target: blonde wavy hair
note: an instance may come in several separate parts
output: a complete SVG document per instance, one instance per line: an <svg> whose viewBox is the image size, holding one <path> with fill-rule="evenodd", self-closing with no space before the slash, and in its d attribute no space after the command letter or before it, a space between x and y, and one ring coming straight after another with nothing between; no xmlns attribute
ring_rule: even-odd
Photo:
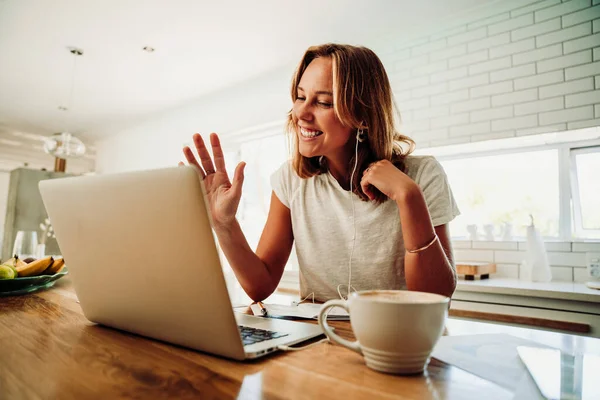
<svg viewBox="0 0 600 400"><path fill-rule="evenodd" d="M298 96L297 90L301 77L311 61L322 56L332 59L334 112L343 125L353 127L354 137L360 127L368 138L358 144L357 169L352 182L353 192L363 200L368 202L368 198L362 191L360 183L363 173L370 163L381 160L389 160L404 173L405 169L404 158L414 150L415 144L412 139L399 133L396 127L395 116L400 120L400 116L394 101L391 86L383 65L377 55L369 48L329 43L308 48L294 73L291 88L291 98L294 103ZM317 157L306 158L300 154L298 144L298 126L289 110L286 130L292 141L292 163L296 173L302 178L308 178L328 171L328 166ZM388 199L384 194L373 188L376 195L375 201L381 203ZM354 165L354 153L350 165Z"/></svg>

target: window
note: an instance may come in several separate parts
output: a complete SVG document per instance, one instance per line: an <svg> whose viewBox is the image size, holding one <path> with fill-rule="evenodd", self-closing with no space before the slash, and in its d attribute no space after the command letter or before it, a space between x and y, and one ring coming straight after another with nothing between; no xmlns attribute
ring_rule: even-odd
<svg viewBox="0 0 600 400"><path fill-rule="evenodd" d="M283 132L279 131L277 133L240 143L240 149L236 156L232 157L232 161L227 161L231 166L230 176L233 177L233 172L238 162L244 160L247 164L242 198L238 210L237 218L251 248L255 250L257 246L267 219L271 199L272 189L270 177L290 156L288 139ZM285 270L298 270L298 261L293 247Z"/></svg>
<svg viewBox="0 0 600 400"><path fill-rule="evenodd" d="M591 146L593 147L571 149L571 173L574 221L574 233L576 237L600 239L600 146Z"/></svg>
<svg viewBox="0 0 600 400"><path fill-rule="evenodd" d="M473 232L473 226L477 227L477 238L484 239L491 235L496 240L504 239L509 240L513 235L525 237L531 214L541 234L548 237L559 237L559 205L558 150L550 150L523 152L508 154L480 156L451 160L441 162L448 176L453 192L462 214L451 222L451 232L454 237L469 238L469 231Z"/></svg>
<svg viewBox="0 0 600 400"><path fill-rule="evenodd" d="M251 247L256 248L266 221L269 209L272 189L269 177L288 159L285 134L281 133L276 135L241 143L240 158L247 163L244 185L239 217L240 223Z"/></svg>
<svg viewBox="0 0 600 400"><path fill-rule="evenodd" d="M530 215L543 236L548 239L570 240L575 239L600 239L600 211L598 195L600 191L600 126L581 130L472 143L420 150L418 154L432 154L440 161L446 172L461 213L450 225L452 237L456 239L505 240L517 240L526 236L526 226L530 224Z"/></svg>

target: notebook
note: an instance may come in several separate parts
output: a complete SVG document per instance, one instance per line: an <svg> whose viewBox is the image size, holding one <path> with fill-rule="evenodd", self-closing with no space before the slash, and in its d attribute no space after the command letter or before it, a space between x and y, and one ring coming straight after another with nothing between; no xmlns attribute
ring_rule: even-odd
<svg viewBox="0 0 600 400"><path fill-rule="evenodd" d="M263 303L268 312L267 317L277 318L298 319L308 319L317 320L322 304L312 303L302 303L298 305L292 304L294 305L271 304ZM349 320L349 315L347 311L339 307L329 309L327 320ZM255 316L262 316L261 310L258 304L252 304L250 307Z"/></svg>

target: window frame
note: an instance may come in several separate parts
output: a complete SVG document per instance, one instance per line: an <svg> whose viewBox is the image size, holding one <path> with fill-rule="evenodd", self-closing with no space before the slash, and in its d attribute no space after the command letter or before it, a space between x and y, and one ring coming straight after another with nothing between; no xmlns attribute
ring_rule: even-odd
<svg viewBox="0 0 600 400"><path fill-rule="evenodd" d="M582 240L586 240L585 237L575 237L574 224L575 219L573 214L575 209L581 211L581 207L580 203L575 203L579 201L579 196L575 197L574 192L574 187L577 183L575 179L576 173L575 169L576 165L572 156L572 152L582 148L594 148L600 146L600 139L592 139L588 140L555 143L539 144L502 149L492 150L479 150L461 153L441 155L435 156L439 162L454 160L461 160L471 158L487 156L494 156L527 152L550 150L558 150L559 194L559 232L558 237L549 237L546 239L563 241ZM420 154L427 154L428 149L435 153L434 148L420 150ZM453 240L458 240L462 238L452 237Z"/></svg>
<svg viewBox="0 0 600 400"><path fill-rule="evenodd" d="M600 144L596 145L582 146L572 147L569 152L570 162L571 195L573 200L573 218L574 234L581 238L585 239L586 232L587 233L595 235L600 235L600 229L585 229L583 226L583 219L582 210L579 187L578 171L576 159L577 155L593 153L598 153L600 157Z"/></svg>

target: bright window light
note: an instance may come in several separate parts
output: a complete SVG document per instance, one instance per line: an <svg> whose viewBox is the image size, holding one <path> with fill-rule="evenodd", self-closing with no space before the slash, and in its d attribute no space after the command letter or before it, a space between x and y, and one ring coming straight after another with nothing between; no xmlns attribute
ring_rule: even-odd
<svg viewBox="0 0 600 400"><path fill-rule="evenodd" d="M453 237L470 238L467 225L476 225L480 240L485 238L485 225L492 226L494 240L502 240L506 229L511 229L513 236L522 237L526 236L526 227L530 222L530 213L533 217L536 226L545 237L559 237L559 201L558 150L551 150L524 152L498 155L478 156L460 159L440 161L446 172L454 195L462 214L451 223L451 233ZM513 228L506 228L509 223Z"/></svg>
<svg viewBox="0 0 600 400"><path fill-rule="evenodd" d="M578 149L572 151L572 173L575 222L575 232L578 237L595 238L600 238L600 206L598 208L600 192L600 177L598 174L600 170L600 146Z"/></svg>

